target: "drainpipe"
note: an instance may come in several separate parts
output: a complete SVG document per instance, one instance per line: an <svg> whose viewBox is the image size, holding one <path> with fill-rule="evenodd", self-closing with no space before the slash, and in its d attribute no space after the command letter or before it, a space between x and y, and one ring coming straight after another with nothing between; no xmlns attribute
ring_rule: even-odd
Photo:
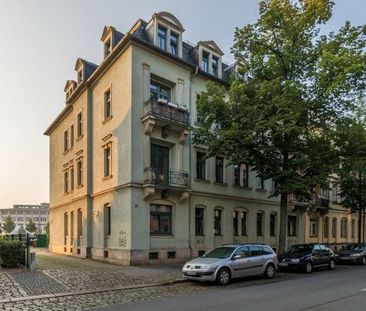
<svg viewBox="0 0 366 311"><path fill-rule="evenodd" d="M189 113L190 111L189 119L189 123L192 127L193 123L192 116L192 81L195 76L197 76L199 67L197 66L195 67L195 71L194 73L190 75L189 92ZM188 230L189 229L189 241L190 258L192 258L191 231L191 195L189 195L189 206L188 210L189 224ZM192 184L192 169L191 171L192 163L192 135L189 135L188 141L189 145L188 147L189 149L189 169L191 183L190 181L190 187Z"/></svg>

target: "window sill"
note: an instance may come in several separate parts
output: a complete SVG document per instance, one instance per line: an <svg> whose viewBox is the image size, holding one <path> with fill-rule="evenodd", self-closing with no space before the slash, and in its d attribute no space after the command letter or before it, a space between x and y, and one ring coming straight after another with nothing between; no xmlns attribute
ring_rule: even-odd
<svg viewBox="0 0 366 311"><path fill-rule="evenodd" d="M202 179L194 178L194 182L204 183L208 183L206 184L210 183L210 181L206 179Z"/></svg>
<svg viewBox="0 0 366 311"><path fill-rule="evenodd" d="M103 181L111 179L113 176L114 175L108 175L110 176L106 176L102 178Z"/></svg>
<svg viewBox="0 0 366 311"><path fill-rule="evenodd" d="M215 234L214 237L217 238L223 238L223 235L219 234Z"/></svg>
<svg viewBox="0 0 366 311"><path fill-rule="evenodd" d="M253 189L250 187L244 186L240 186L233 184L233 188L235 188L243 190L248 190L248 191Z"/></svg>
<svg viewBox="0 0 366 311"><path fill-rule="evenodd" d="M228 186L228 184L223 182L216 182L215 180L214 185L224 186Z"/></svg>
<svg viewBox="0 0 366 311"><path fill-rule="evenodd" d="M64 151L63 150L63 155L65 155L71 150L69 149Z"/></svg>
<svg viewBox="0 0 366 311"><path fill-rule="evenodd" d="M165 238L174 239L174 235L170 234L165 234L161 233L163 234L153 233L154 234L150 233L150 237L153 238L157 238L161 239Z"/></svg>
<svg viewBox="0 0 366 311"><path fill-rule="evenodd" d="M106 118L102 121L102 125L106 124L107 122L113 118L113 115L110 115L110 116Z"/></svg>
<svg viewBox="0 0 366 311"><path fill-rule="evenodd" d="M82 184L77 186L76 185L76 189L80 189L84 187L83 186Z"/></svg>
<svg viewBox="0 0 366 311"><path fill-rule="evenodd" d="M76 140L76 141L80 141L84 136L85 135L81 135L77 137Z"/></svg>

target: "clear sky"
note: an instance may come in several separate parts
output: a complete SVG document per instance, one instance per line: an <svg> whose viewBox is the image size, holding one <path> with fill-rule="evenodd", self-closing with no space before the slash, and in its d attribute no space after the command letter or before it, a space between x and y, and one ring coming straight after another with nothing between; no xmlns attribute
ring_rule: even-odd
<svg viewBox="0 0 366 311"><path fill-rule="evenodd" d="M125 33L139 17L149 21L154 12L169 11L179 19L185 28L184 39L194 43L200 40L214 40L225 53L224 60L231 62L230 48L232 44L234 29L255 21L258 13L258 0L135 0L131 1L127 0L77 0L50 1L44 0L0 0L0 127L1 131L0 154L0 208L6 208L18 203L40 203L49 200L49 160L48 137L42 135L44 131L65 105L63 89L67 79L75 79L74 65L77 58L81 57L98 64L102 57L102 47L100 38L104 25L111 25ZM326 31L336 31L347 19L357 26L365 22L366 0L336 0L334 15L326 27Z"/></svg>

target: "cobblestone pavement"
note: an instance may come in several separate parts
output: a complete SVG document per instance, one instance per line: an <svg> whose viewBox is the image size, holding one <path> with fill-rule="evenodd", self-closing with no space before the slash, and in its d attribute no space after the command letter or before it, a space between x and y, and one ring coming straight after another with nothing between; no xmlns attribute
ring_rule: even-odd
<svg viewBox="0 0 366 311"><path fill-rule="evenodd" d="M26 294L24 290L19 286L20 285L6 273L5 273L0 270L0 300L4 300L4 299L20 297L24 296Z"/></svg>

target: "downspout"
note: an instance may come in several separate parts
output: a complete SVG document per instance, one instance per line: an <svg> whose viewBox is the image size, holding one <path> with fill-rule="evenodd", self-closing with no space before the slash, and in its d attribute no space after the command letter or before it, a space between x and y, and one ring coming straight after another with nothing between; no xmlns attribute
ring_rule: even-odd
<svg viewBox="0 0 366 311"><path fill-rule="evenodd" d="M190 111L189 119L189 123L191 127L193 126L192 113L192 81L194 77L198 75L198 73L199 67L197 66L195 67L195 71L194 73L190 75L189 92L189 113ZM192 203L191 195L189 195L189 205L188 210L189 224L188 222L189 228L188 226L189 232L189 246L190 258L192 258L192 252L191 235L192 237L191 230L191 201ZM190 134L188 139L189 147L189 162L190 181L190 186L191 188L193 178L192 177L192 147L192 134Z"/></svg>

